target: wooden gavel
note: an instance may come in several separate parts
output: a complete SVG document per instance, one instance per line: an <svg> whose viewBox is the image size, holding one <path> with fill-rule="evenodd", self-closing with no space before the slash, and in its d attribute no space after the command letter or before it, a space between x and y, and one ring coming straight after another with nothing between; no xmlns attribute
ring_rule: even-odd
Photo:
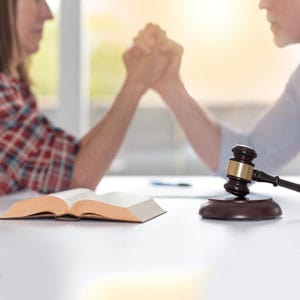
<svg viewBox="0 0 300 300"><path fill-rule="evenodd" d="M270 183L275 186L279 186L287 188L295 191L300 192L300 185L298 184L281 179L279 176L272 176L268 174L254 168L253 159L257 157L257 153L253 148L243 145L235 145L232 150L234 157L230 158L227 169L227 176L229 180L224 186L225 190L230 193L236 196L244 198L249 192L248 185L251 181L254 181Z"/></svg>

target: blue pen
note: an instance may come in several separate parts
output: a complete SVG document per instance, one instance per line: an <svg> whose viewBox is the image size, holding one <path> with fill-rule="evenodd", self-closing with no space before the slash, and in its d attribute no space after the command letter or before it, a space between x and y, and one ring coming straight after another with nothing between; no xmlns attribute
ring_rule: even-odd
<svg viewBox="0 0 300 300"><path fill-rule="evenodd" d="M151 181L152 186L153 185L160 186L166 186L183 187L189 187L193 186L189 183L183 182L173 182L157 180L155 180Z"/></svg>

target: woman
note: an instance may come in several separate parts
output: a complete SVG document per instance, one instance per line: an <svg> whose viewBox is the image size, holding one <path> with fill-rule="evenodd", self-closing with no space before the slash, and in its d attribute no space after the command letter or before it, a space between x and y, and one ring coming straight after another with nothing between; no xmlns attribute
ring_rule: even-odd
<svg viewBox="0 0 300 300"><path fill-rule="evenodd" d="M77 140L72 136L60 129L55 127L38 109L35 98L31 91L27 65L30 55L38 51L43 32L44 23L53 18L52 14L45 0L0 0L0 194L10 193L25 188L45 193L53 192L69 188L82 187L93 189L108 169L120 146L141 97L150 85L156 80L156 76L164 66L163 58L158 58L157 53L137 58L130 50L124 54L124 62L126 67L127 75L124 83L111 108L104 118L81 139ZM149 72L143 72L146 68Z"/></svg>

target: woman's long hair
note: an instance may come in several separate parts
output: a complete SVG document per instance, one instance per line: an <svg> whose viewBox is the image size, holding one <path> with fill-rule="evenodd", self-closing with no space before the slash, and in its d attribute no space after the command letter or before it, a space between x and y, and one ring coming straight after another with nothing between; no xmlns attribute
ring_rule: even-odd
<svg viewBox="0 0 300 300"><path fill-rule="evenodd" d="M16 27L16 18L17 0L0 0L0 72L9 73L10 69L10 65L12 61L13 48L14 42L18 48L19 47L17 30ZM18 65L17 70L19 74L20 79L24 82L28 84L29 83L27 66L25 60Z"/></svg>

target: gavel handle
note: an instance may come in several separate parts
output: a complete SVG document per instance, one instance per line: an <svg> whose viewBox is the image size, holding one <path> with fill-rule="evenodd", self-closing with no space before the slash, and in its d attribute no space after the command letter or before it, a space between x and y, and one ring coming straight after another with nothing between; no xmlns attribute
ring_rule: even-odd
<svg viewBox="0 0 300 300"><path fill-rule="evenodd" d="M273 184L275 186L279 186L287 188L295 191L300 192L300 184L298 184L281 179L280 178L279 176L272 176L263 172L258 170L254 170L253 173L253 180L255 180L259 182L265 182Z"/></svg>

